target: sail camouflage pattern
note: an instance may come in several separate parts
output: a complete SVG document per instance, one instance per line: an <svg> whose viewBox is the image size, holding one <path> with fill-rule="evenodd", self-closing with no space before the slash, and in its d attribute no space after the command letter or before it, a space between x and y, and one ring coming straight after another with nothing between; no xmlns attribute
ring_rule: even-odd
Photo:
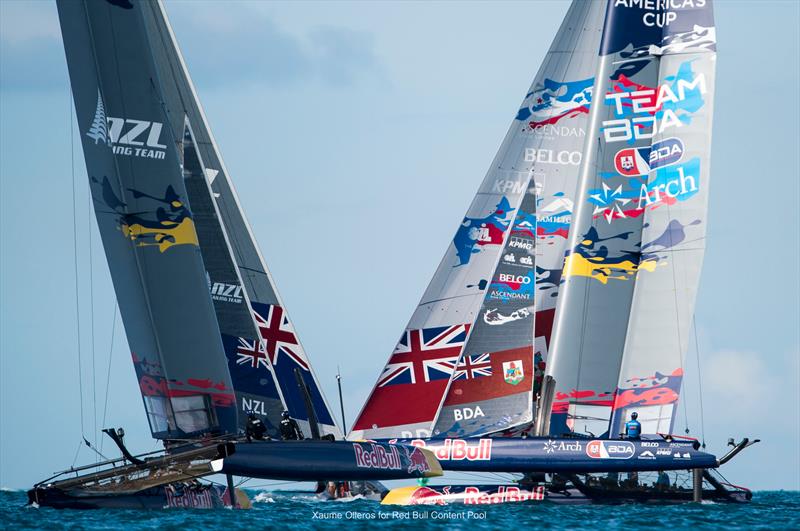
<svg viewBox="0 0 800 531"><path fill-rule="evenodd" d="M630 412L637 411L645 433L670 432L683 376L683 364L703 255L707 216L709 156L715 64L713 14L710 1L685 2L680 6L661 4L650 6L619 0L608 2L595 91L595 104L590 113L591 129L581 170L581 188L563 271L548 372L557 381L550 433L581 432L617 436Z"/></svg>
<svg viewBox="0 0 800 531"><path fill-rule="evenodd" d="M255 412L269 425L280 422L280 410L284 408L296 419L305 433L309 433L308 413L294 374L285 379L270 369L275 378L272 384L262 373L265 369L263 362L248 372L246 364L239 364L238 345L242 342L250 344L259 340L256 330L258 315L263 313L263 307L279 307L288 321L283 304L240 205L237 195L213 137L161 2L136 2L135 7L141 9L157 71L164 87L162 95L165 107L171 111L164 124L178 134L184 130L186 121L190 124L196 147L216 210L219 224L227 237L228 250L235 266L234 271L226 269L209 270L208 281L218 314L235 310L239 331L229 330L229 335L235 339L225 340L227 358L237 396L239 413ZM310 392L321 434L331 434L338 438L343 435L335 423L316 376L298 339L298 345L293 350L302 369L302 377ZM251 315L248 320L240 315L240 308L249 309ZM267 348L267 344L257 345L256 351ZM236 300L238 293L243 300L241 307ZM255 309L261 304L262 312Z"/></svg>
<svg viewBox="0 0 800 531"><path fill-rule="evenodd" d="M530 174L527 189L501 254L464 354L464 358L488 351L498 370L493 372L493 378L479 381L452 382L435 424L432 436L465 437L524 430L532 421L535 383L534 356L537 360L536 375L541 376L546 357L571 214L592 94L593 78L602 25L602 7L592 2L575 2L571 6L559 31L517 114L505 146L506 154L515 153L528 163ZM502 367L512 365L520 372L517 378L508 378Z"/></svg>
<svg viewBox="0 0 800 531"><path fill-rule="evenodd" d="M95 212L153 437L180 438L237 432L233 387L226 365L217 319L210 299L194 216L183 180L176 143L180 138L165 123L155 68L143 26L141 10L108 2L58 2L58 11Z"/></svg>

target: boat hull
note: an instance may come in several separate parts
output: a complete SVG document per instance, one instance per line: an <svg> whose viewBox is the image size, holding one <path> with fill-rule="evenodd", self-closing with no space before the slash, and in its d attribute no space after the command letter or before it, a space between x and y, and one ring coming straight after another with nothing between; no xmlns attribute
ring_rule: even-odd
<svg viewBox="0 0 800 531"><path fill-rule="evenodd" d="M117 493L95 492L84 489L63 490L57 487L47 486L33 488L27 492L29 504L60 509L157 509L180 508L205 509L221 508L229 505L227 489L214 485L205 485L186 487L171 485L162 485L135 492ZM250 508L250 501L242 490L236 489L237 508Z"/></svg>
<svg viewBox="0 0 800 531"><path fill-rule="evenodd" d="M503 485L412 486L393 489L382 499L382 505L458 505L475 506L514 503L551 503L563 505L643 503L654 504L680 504L694 501L692 490L682 489L664 490L660 491L652 489L626 489L580 488L571 487L554 490L547 486L524 487L516 484ZM749 501L752 495L747 491L732 491L725 494L713 489L705 489L703 493L703 499L717 502L744 503Z"/></svg>

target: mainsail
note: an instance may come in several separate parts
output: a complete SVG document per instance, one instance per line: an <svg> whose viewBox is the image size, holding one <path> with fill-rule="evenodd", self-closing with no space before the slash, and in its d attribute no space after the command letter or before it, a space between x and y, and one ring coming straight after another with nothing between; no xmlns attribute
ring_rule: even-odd
<svg viewBox="0 0 800 531"><path fill-rule="evenodd" d="M209 271L212 294L215 286L225 285L221 289L236 291L240 288L250 308L257 334L236 335L223 331L227 355L240 412L254 411L276 425L279 420L279 406L272 388L275 384L284 406L301 425L305 434L309 433L307 408L295 376L297 370L309 392L321 433L341 437L316 376L283 304L253 234L241 208L239 200L210 129L163 7L160 1L136 3L141 9L145 27L150 37L151 50L163 84L163 95L166 108L170 110L170 126L177 132L183 132L185 118L191 125L197 150L205 165L204 170L223 226L228 238L229 249L237 269L238 282L226 282ZM214 299L216 307L231 305Z"/></svg>
<svg viewBox="0 0 800 531"><path fill-rule="evenodd" d="M590 120L591 125L581 168L581 182L558 303L548 373L557 380L550 432L556 434L572 431L617 436L628 411L638 411L645 433L670 432L683 376L682 361L686 349L704 248L715 57L715 33L711 1L641 3L617 0L608 2Z"/></svg>
<svg viewBox="0 0 800 531"><path fill-rule="evenodd" d="M58 2L59 13L88 169L93 185L97 217L154 437L173 438L211 432L238 433L248 412L261 415L273 432L285 407L308 430L309 411L296 376L303 380L322 433L340 435L307 358L281 302L243 214L211 134L160 2L98 0L82 2Z"/></svg>
<svg viewBox="0 0 800 531"><path fill-rule="evenodd" d="M546 344L571 210L589 108L603 9L594 2L574 2L561 27L478 192L421 301L353 427L352 437L475 435L501 431L531 422L534 372L534 343L541 356L546 355ZM546 220L537 220L537 199L544 201ZM541 338L534 342L534 313L544 326L536 328Z"/></svg>
<svg viewBox="0 0 800 531"><path fill-rule="evenodd" d="M602 6L597 2L575 2L571 6L518 113L504 145L493 166L500 169L524 159L531 179L494 271L494 275L434 426L433 436L477 436L504 431L531 423L533 396L545 365L574 195L576 190L588 115L592 100L593 74L602 26ZM491 357L490 374L475 373L476 362ZM517 386L516 393L508 384Z"/></svg>
<svg viewBox="0 0 800 531"><path fill-rule="evenodd" d="M58 2L58 8L80 132L97 219L152 433L156 438L178 438L207 433L237 433L237 423L233 387L226 365L217 319L206 287L206 274L179 161L175 137L166 122L157 83L157 73L138 11L103 2ZM115 41L124 45L112 46Z"/></svg>

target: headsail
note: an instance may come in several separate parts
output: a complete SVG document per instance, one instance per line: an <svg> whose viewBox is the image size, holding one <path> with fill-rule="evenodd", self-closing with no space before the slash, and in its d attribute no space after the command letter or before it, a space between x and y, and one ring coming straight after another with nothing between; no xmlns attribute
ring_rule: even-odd
<svg viewBox="0 0 800 531"><path fill-rule="evenodd" d="M534 297L536 273L534 255L537 226L536 197L545 185L557 201L547 204L567 206L575 187L585 119L591 100L592 75L600 33L601 10L591 2L574 2L568 14L489 171L421 301L352 429L354 437L426 436L430 434L479 434L507 429L531 421L535 310L549 309ZM567 228L569 209L550 212L551 220ZM549 251L546 264L555 256L559 271L563 249ZM555 239L548 234L546 244L556 249Z"/></svg>
<svg viewBox="0 0 800 531"><path fill-rule="evenodd" d="M274 373L280 395L286 408L308 433L308 411L294 375L294 369L299 369L310 395L322 433L342 437L312 367L289 318L242 209L229 175L210 129L163 7L161 1L141 3L145 27L151 37L150 44L160 76L163 80L165 105L172 110L169 124L177 131L183 131L184 117L191 125L199 154L205 165L205 172L220 219L227 235L233 259L238 269L239 285L250 305L258 334L255 342L250 336L228 337L225 343L234 386L237 392L239 411L253 410L274 422L277 403L270 396L270 370ZM248 351L253 354L248 365L242 362ZM211 276L212 285L222 281ZM265 354L269 365L263 363Z"/></svg>
<svg viewBox="0 0 800 531"><path fill-rule="evenodd" d="M573 2L518 113L496 163L498 169L517 164L532 174L527 190L505 243L471 335L456 369L433 431L434 436L479 436L531 424L534 384L543 374L568 229L592 95L593 75L602 26L602 6L596 2ZM489 378L475 371L475 361L492 358Z"/></svg>
<svg viewBox="0 0 800 531"><path fill-rule="evenodd" d="M237 421L232 384L225 361L217 320L206 286L206 273L198 245L198 237L175 146L178 141L170 127L165 127L166 117L158 84L158 77L144 30L141 11L126 2L58 2L58 9L87 169L90 179L95 211L153 436L160 438L181 438L208 433L236 433Z"/></svg>
<svg viewBox="0 0 800 531"><path fill-rule="evenodd" d="M651 6L617 0L608 3L594 93L598 95L590 115L591 127L581 171L582 180L558 304L548 373L557 380L550 433L570 431L617 435L628 407L639 411L645 433L670 430L681 384L682 367L704 248L715 50L713 14L710 0L699 0L674 7L668 2Z"/></svg>

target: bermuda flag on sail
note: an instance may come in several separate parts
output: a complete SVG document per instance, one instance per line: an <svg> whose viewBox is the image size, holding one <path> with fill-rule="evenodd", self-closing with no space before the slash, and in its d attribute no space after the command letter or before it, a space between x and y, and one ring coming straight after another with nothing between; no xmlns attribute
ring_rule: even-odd
<svg viewBox="0 0 800 531"><path fill-rule="evenodd" d="M449 326L406 330L394 350L362 412L354 425L352 430L365 430L425 422L432 422L440 400L458 364L458 359L467 336L469 323Z"/></svg>

